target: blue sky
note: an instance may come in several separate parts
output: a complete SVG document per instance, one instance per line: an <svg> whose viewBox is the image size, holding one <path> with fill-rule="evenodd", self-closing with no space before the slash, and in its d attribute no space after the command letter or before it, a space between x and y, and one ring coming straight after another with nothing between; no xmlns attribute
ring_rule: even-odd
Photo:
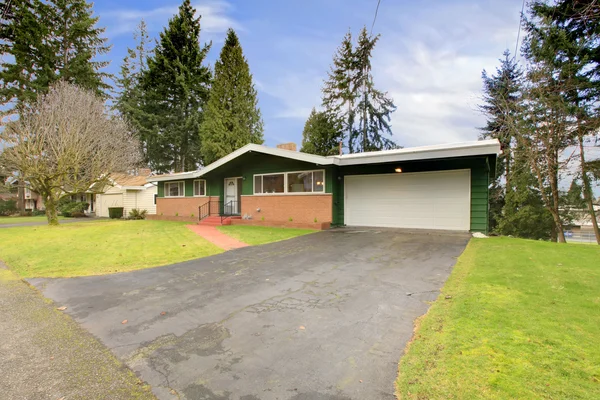
<svg viewBox="0 0 600 400"><path fill-rule="evenodd" d="M396 142L404 147L478 139L477 127L482 126L484 119L476 109L481 95L481 70L493 71L506 47L514 52L522 0L489 1L465 0L412 1L408 0L382 0L373 33L381 33L381 38L374 52L373 71L376 87L389 92L398 108L392 118L392 128ZM259 93L259 103L264 119L266 144L272 146L278 143L292 141L299 144L304 123L312 107L320 105L320 90L335 51L347 29L356 34L363 25L371 26L377 0L314 0L292 1L260 0L208 0L191 2L202 16L202 41L213 41L208 61L212 65L219 54L227 28L233 27L239 36ZM151 36L156 39L181 2L171 0L96 0L93 11L100 17L100 25L107 28L106 35L113 47L108 57L112 62L107 71L117 73L128 46L133 46L132 32L142 17L148 23Z"/></svg>

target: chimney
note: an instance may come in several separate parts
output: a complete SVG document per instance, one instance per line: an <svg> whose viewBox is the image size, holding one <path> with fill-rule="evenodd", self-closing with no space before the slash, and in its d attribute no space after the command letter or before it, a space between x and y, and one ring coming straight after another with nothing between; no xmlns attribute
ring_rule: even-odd
<svg viewBox="0 0 600 400"><path fill-rule="evenodd" d="M289 150L293 151L297 151L297 148L295 143L291 142L289 143L278 144L276 147L279 149Z"/></svg>

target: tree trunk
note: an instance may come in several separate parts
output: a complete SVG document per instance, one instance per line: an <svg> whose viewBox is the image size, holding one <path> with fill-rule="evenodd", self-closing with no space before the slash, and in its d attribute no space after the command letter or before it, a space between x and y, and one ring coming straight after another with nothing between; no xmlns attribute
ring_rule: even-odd
<svg viewBox="0 0 600 400"><path fill-rule="evenodd" d="M58 214L57 205L58 201L52 196L45 196L45 200L46 214L49 226L55 226L59 225L58 218Z"/></svg>
<svg viewBox="0 0 600 400"><path fill-rule="evenodd" d="M584 199L586 202L590 216L597 244L600 244L600 231L597 219L594 208L591 187L585 164L585 159L583 137L579 135L580 158L583 186L583 191Z"/></svg>

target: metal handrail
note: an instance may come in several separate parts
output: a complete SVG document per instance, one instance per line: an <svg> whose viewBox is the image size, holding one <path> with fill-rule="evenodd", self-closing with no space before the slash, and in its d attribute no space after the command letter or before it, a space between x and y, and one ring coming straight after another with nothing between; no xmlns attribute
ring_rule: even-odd
<svg viewBox="0 0 600 400"><path fill-rule="evenodd" d="M220 200L213 200L211 199L205 203L200 206L199 207L199 212L198 214L199 218L199 222L200 221L214 214L220 215L221 214L220 205L221 205ZM214 208L213 203L216 203L216 211Z"/></svg>
<svg viewBox="0 0 600 400"><path fill-rule="evenodd" d="M237 214L238 213L234 214L231 210L233 210L234 205L238 204L237 200L232 200L228 202L223 204L223 209L221 213L221 224L227 218ZM227 211L230 210L229 212Z"/></svg>

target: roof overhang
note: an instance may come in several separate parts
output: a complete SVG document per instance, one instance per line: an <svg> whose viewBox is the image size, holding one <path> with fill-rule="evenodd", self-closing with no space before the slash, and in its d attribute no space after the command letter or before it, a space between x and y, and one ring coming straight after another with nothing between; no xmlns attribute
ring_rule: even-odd
<svg viewBox="0 0 600 400"><path fill-rule="evenodd" d="M489 155L497 155L501 154L501 145L497 139L486 140L418 147L350 154L333 157L337 160L336 165L342 166L394 162L426 160Z"/></svg>
<svg viewBox="0 0 600 400"><path fill-rule="evenodd" d="M149 177L148 182L172 181L177 180L199 178L244 154L254 152L311 163L322 166L331 165L347 166L352 165L369 164L450 158L501 154L501 145L497 139L427 146L351 154L327 157L288 150L263 146L255 144L248 144L200 170Z"/></svg>

